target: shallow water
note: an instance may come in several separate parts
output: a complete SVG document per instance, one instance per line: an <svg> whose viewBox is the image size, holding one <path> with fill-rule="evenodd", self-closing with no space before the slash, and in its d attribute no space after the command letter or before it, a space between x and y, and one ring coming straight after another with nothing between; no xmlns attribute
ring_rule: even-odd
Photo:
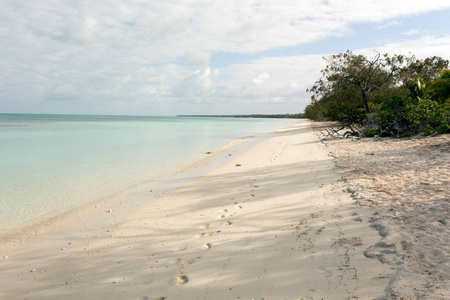
<svg viewBox="0 0 450 300"><path fill-rule="evenodd" d="M48 216L97 200L135 185L169 173L187 164L205 156L205 152L216 150L237 139L262 134L293 123L296 120L269 119L203 118L158 117L102 116L36 115L0 114L0 232L11 230L40 220Z"/></svg>

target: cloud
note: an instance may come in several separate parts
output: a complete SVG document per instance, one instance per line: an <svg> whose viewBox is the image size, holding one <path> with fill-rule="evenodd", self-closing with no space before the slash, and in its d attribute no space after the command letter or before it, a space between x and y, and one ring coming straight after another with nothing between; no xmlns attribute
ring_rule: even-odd
<svg viewBox="0 0 450 300"><path fill-rule="evenodd" d="M399 25L401 23L395 20L393 21L389 21L391 22L386 23L383 25L376 27L379 29L385 29L390 27Z"/></svg>
<svg viewBox="0 0 450 300"><path fill-rule="evenodd" d="M440 56L446 59L450 59L449 52L450 54L450 35L442 37L435 37L431 35L425 35L421 37L416 39L407 39L400 41L396 43L387 44L373 49L360 49L354 52L361 53L367 55L373 55L373 50L375 50L381 53L400 54L409 55L414 54L418 58L423 59L432 56Z"/></svg>
<svg viewBox="0 0 450 300"><path fill-rule="evenodd" d="M175 84L171 92L171 95L180 97L187 96L196 97L201 99L206 98L214 92L212 88L213 78L210 68L206 67L205 69L201 70L197 70L181 79L181 81Z"/></svg>
<svg viewBox="0 0 450 300"><path fill-rule="evenodd" d="M161 1L119 0L111 2L82 0L78 1L43 0L39 1L7 0L0 3L0 68L0 108L15 111L26 110L60 112L100 113L107 106L112 111L131 113L181 113L178 109L188 109L191 104L197 109L209 110L213 103L229 104L229 110L238 109L274 111L272 103L278 111L301 110L309 97L303 90L317 79L323 62L319 56L298 56L257 58L257 54L268 50L313 43L331 37L341 36L352 30L352 25L363 22L385 22L394 25L392 18L448 8L450 4L447 0L429 0L425 6L421 1L356 0L352 1L293 0L253 1L240 0L218 1L192 0L187 5L185 0ZM409 49L425 53L427 48L441 52L448 49L447 39L443 38L424 37L417 40L405 40L397 44L387 45L385 49ZM251 55L245 63L232 63L227 67L212 69L210 65L211 55L225 52Z"/></svg>
<svg viewBox="0 0 450 300"><path fill-rule="evenodd" d="M214 82L215 90L212 97L216 99L227 99L231 105L256 107L260 103L276 105L275 109L277 113L293 111L301 111L309 102L310 95L306 92L306 88L310 87L320 76L320 71L324 66L324 61L320 55L310 55L306 56L277 57L256 59L246 63L236 64L219 70ZM275 108L270 106L272 110Z"/></svg>
<svg viewBox="0 0 450 300"><path fill-rule="evenodd" d="M95 18L91 17L85 17L80 23L75 25L68 28L64 34L67 39L83 43L92 42L96 40L99 32L99 23Z"/></svg>
<svg viewBox="0 0 450 300"><path fill-rule="evenodd" d="M258 85L262 84L269 79L270 79L270 75L267 73L263 73L259 75L253 80L254 83Z"/></svg>
<svg viewBox="0 0 450 300"><path fill-rule="evenodd" d="M423 30L415 29L411 29L403 33L404 35L409 36L423 34L424 32Z"/></svg>

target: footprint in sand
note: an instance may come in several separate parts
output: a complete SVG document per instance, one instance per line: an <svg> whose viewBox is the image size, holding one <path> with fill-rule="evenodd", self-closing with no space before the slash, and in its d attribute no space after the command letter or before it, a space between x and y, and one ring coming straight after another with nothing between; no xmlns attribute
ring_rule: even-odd
<svg viewBox="0 0 450 300"><path fill-rule="evenodd" d="M205 224L198 227L201 229L208 229L210 225L211 224Z"/></svg>
<svg viewBox="0 0 450 300"><path fill-rule="evenodd" d="M343 237L338 240L338 243L342 245L345 244L351 245L354 246L360 246L364 243L362 243L362 239L358 237L354 237L348 238Z"/></svg>
<svg viewBox="0 0 450 300"><path fill-rule="evenodd" d="M194 257L192 258L187 260L183 262L183 265L190 265L196 261L197 260L201 258L199 257Z"/></svg>
<svg viewBox="0 0 450 300"><path fill-rule="evenodd" d="M307 239L306 240L302 240L302 242L300 246L303 250L305 252L306 252L313 248L315 245L314 243Z"/></svg>
<svg viewBox="0 0 450 300"><path fill-rule="evenodd" d="M212 236L217 234L221 232L219 231L216 231L212 232L205 234L205 236Z"/></svg>
<svg viewBox="0 0 450 300"><path fill-rule="evenodd" d="M176 285L182 285L188 282L188 277L186 275L180 274L182 275L178 275L176 278Z"/></svg>
<svg viewBox="0 0 450 300"><path fill-rule="evenodd" d="M206 250L211 248L211 244L207 243L207 244L202 245L201 249Z"/></svg>
<svg viewBox="0 0 450 300"><path fill-rule="evenodd" d="M320 234L322 231L326 229L326 226L322 226L321 228L317 229L316 234Z"/></svg>
<svg viewBox="0 0 450 300"><path fill-rule="evenodd" d="M224 223L224 225L228 225L227 226L232 224L232 222L228 221Z"/></svg>

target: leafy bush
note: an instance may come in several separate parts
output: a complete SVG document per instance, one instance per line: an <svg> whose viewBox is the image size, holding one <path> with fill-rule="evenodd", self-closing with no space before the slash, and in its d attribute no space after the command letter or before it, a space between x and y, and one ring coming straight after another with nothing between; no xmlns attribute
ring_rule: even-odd
<svg viewBox="0 0 450 300"><path fill-rule="evenodd" d="M352 106L336 105L324 112L323 116L328 119L332 121L338 121L351 124L360 123L365 120L366 116L363 106Z"/></svg>
<svg viewBox="0 0 450 300"><path fill-rule="evenodd" d="M412 104L408 106L407 119L411 125L413 131L417 132L424 129L430 123L430 119L437 103L429 99L419 99L418 104Z"/></svg>
<svg viewBox="0 0 450 300"><path fill-rule="evenodd" d="M450 133L450 101L446 100L448 101L442 105L441 104L435 114L435 119L436 123L434 128L435 128L436 133L441 134Z"/></svg>
<svg viewBox="0 0 450 300"><path fill-rule="evenodd" d="M392 136L390 135L402 136L410 134L410 122L407 117L407 109L408 105L407 101L403 98L399 96L393 96L384 102L381 107L379 111L379 116L377 119L378 126L380 130L380 134L384 136Z"/></svg>
<svg viewBox="0 0 450 300"><path fill-rule="evenodd" d="M450 102L448 101L441 105L439 103L428 98L422 99L418 97L414 99L409 98L405 99L399 96L394 96L385 101L374 115L370 117L371 121L367 126L364 132L366 137L373 137L374 135L387 136L408 136L422 132L426 135L437 133L441 134L450 133Z"/></svg>
<svg viewBox="0 0 450 300"><path fill-rule="evenodd" d="M366 128L364 131L365 138L366 137L373 137L377 135L381 135L381 130L377 128Z"/></svg>
<svg viewBox="0 0 450 300"><path fill-rule="evenodd" d="M450 112L450 105L447 103L440 105L436 102L430 99L419 99L418 103L414 104L408 105L407 110L407 119L410 124L411 129L416 133L424 131L424 134L430 134L434 132L439 133L446 133L450 132L449 130Z"/></svg>
<svg viewBox="0 0 450 300"><path fill-rule="evenodd" d="M446 69L441 72L441 76L429 84L426 89L426 96L434 101L435 101L441 105L441 104L445 104L445 102L449 100L450 96L450 70Z"/></svg>

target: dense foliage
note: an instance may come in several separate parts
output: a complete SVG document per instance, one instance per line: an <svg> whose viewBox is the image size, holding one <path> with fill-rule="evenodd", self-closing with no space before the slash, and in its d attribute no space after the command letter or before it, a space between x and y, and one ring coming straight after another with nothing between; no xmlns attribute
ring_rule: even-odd
<svg viewBox="0 0 450 300"><path fill-rule="evenodd" d="M428 134L435 133L450 133L450 70L448 70L449 61L436 56L422 60L401 55L376 54L372 59L347 51L347 52L325 58L327 65L322 71L322 76L308 91L312 93L311 102L305 109L304 113L305 117L315 120L327 120L338 121L347 125L358 125L360 136L406 136L421 133Z"/></svg>

